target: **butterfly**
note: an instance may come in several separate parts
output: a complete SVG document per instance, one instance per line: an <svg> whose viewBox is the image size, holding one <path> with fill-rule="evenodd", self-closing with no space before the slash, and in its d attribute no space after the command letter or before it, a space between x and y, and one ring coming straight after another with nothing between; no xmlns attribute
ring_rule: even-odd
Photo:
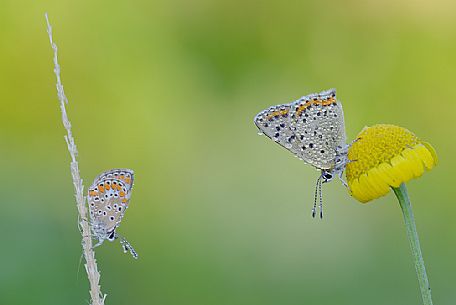
<svg viewBox="0 0 456 305"><path fill-rule="evenodd" d="M336 98L336 89L331 89L323 92L306 95L295 101L287 104L272 106L262 111L255 116L254 121L260 132L292 153L300 159L322 171L316 183L314 206L311 212L314 218L316 214L317 196L320 200L320 218L323 218L322 205L322 197L321 184L331 181L336 174L345 186L347 185L342 176L348 161L348 148L351 146L346 144L346 138L342 105Z"/></svg>
<svg viewBox="0 0 456 305"><path fill-rule="evenodd" d="M127 169L113 169L104 172L95 178L88 191L88 200L91 223L91 228L93 236L98 239L98 243L94 247L100 246L106 240L113 241L120 237L120 241L125 253L129 251L136 260L139 256L129 242L122 236L116 232L125 213L128 207L134 180L134 174L133 170Z"/></svg>

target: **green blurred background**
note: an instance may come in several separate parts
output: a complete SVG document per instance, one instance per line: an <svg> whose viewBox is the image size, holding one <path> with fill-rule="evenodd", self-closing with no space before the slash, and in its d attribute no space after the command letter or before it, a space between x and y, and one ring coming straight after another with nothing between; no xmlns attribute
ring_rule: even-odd
<svg viewBox="0 0 456 305"><path fill-rule="evenodd" d="M456 90L456 2L448 0L432 1L393 0L383 1L179 1L34 1L0 0L0 160L2 191L0 271L0 304L88 304L88 284L83 266L78 269L81 247L67 151L55 88L51 50L45 28L44 11L48 11L59 50L63 81L70 103L67 107L80 155L79 164L86 188L101 171L117 167L134 168L137 177L131 203L119 231L133 243L141 258L137 261L122 253L119 243L106 243L97 250L103 292L109 294L105 304L215 305L370 304L420 304L420 294L399 207L392 194L363 206L353 199L339 182L324 186L325 220L312 219L310 215L317 172L258 133L253 123L254 114L271 105L291 101L303 95L335 87L344 106L348 139L353 139L366 124L391 123L407 127L436 148L440 159L439 167L408 184L429 276L435 304L456 304L456 230L454 196Z"/></svg>

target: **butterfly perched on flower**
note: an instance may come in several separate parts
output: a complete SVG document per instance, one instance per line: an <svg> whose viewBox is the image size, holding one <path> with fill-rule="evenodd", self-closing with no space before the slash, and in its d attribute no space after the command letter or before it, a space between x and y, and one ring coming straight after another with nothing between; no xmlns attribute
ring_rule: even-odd
<svg viewBox="0 0 456 305"><path fill-rule="evenodd" d="M314 205L312 211L313 218L316 213L316 205L318 194L320 199L320 215L322 219L322 199L321 184L331 181L335 175L338 175L343 184L346 185L342 175L348 162L347 152L350 145L346 145L346 139L342 106L336 98L335 88L322 92L304 96L293 102L286 104L272 106L256 115L254 121L260 132L268 137L297 156L301 160L321 170L321 174L317 180Z"/></svg>

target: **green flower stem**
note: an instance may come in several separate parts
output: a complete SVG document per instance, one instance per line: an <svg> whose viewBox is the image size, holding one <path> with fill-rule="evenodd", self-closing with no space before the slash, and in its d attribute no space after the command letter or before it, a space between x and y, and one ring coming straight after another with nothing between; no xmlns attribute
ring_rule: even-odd
<svg viewBox="0 0 456 305"><path fill-rule="evenodd" d="M403 182L398 188L392 188L399 201L402 211L405 223L407 234L411 248L413 256L416 271L420 287L422 297L424 305L432 305L431 291L425 268L416 227L411 205L406 186Z"/></svg>

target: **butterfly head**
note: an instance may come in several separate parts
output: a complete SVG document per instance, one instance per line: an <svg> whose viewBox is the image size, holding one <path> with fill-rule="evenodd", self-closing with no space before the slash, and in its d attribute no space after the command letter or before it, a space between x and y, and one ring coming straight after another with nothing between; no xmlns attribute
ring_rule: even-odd
<svg viewBox="0 0 456 305"><path fill-rule="evenodd" d="M324 169L321 171L321 175L322 183L326 183L332 181L332 180L334 176L332 170L328 170Z"/></svg>
<svg viewBox="0 0 456 305"><path fill-rule="evenodd" d="M112 242L119 237L117 235L115 231L116 230L112 230L109 234L107 239L111 242Z"/></svg>

